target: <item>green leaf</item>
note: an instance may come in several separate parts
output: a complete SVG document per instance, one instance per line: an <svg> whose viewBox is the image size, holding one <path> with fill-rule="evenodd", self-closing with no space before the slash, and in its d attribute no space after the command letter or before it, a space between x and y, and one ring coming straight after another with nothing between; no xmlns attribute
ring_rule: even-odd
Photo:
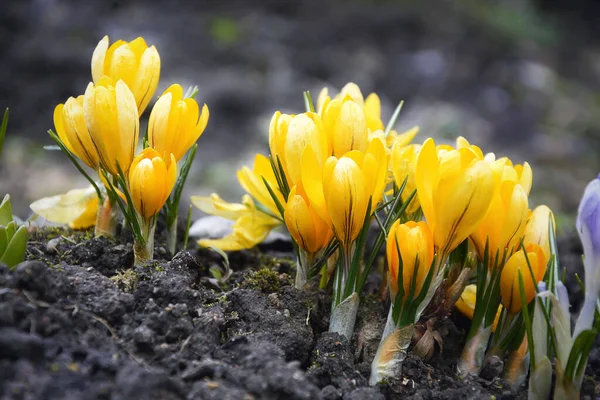
<svg viewBox="0 0 600 400"><path fill-rule="evenodd" d="M220 282L222 281L222 273L220 269L215 267L211 267L210 269L209 267L209 271L212 276Z"/></svg>
<svg viewBox="0 0 600 400"><path fill-rule="evenodd" d="M228 255L222 250L216 247L212 246L208 246L207 248L215 252L220 255L223 261L223 264L225 268L225 275L220 271L218 271L218 274L215 274L215 270L218 270L217 268L213 267L209 269L211 273L217 279L222 283L228 280L232 273L229 262Z"/></svg>
<svg viewBox="0 0 600 400"><path fill-rule="evenodd" d="M188 210L186 221L186 227L183 240L183 250L187 249L188 242L189 238L189 234L191 223L193 206L190 203Z"/></svg>
<svg viewBox="0 0 600 400"><path fill-rule="evenodd" d="M261 177L266 187L276 206L280 214L282 219L284 218L284 214L285 210L283 206L277 197L270 185L268 181L262 176Z"/></svg>
<svg viewBox="0 0 600 400"><path fill-rule="evenodd" d="M583 372L587 363L589 353L593 345L598 332L592 329L590 330L582 331L574 341L571 350L565 371L565 377L573 380Z"/></svg>
<svg viewBox="0 0 600 400"><path fill-rule="evenodd" d="M306 112L315 112L315 108L309 91L304 91L303 94Z"/></svg>
<svg viewBox="0 0 600 400"><path fill-rule="evenodd" d="M385 129L384 134L386 138L391 130L393 129L396 124L398 118L404 103L405 102L401 101L396 108L394 112Z"/></svg>
<svg viewBox="0 0 600 400"><path fill-rule="evenodd" d="M0 225L4 226L8 225L9 222L13 221L12 207L11 206L10 199L10 195L6 194L3 200L0 204Z"/></svg>
<svg viewBox="0 0 600 400"><path fill-rule="evenodd" d="M184 98L188 98L195 99L195 98L199 91L199 89L197 85L193 85L195 86L190 86L187 90L184 96Z"/></svg>
<svg viewBox="0 0 600 400"><path fill-rule="evenodd" d="M15 221L11 221L6 225L8 241L9 239L9 243L10 241L14 235L17 229L17 225Z"/></svg>
<svg viewBox="0 0 600 400"><path fill-rule="evenodd" d="M167 225L168 225L177 219L179 205L184 186L186 182L192 164L196 155L198 145L194 144L190 149L187 154L183 164L180 170L172 193L166 209L167 213Z"/></svg>
<svg viewBox="0 0 600 400"><path fill-rule="evenodd" d="M27 230L25 226L20 226L13 236L8 245L0 261L5 264L11 269L24 260L27 242L28 234Z"/></svg>
<svg viewBox="0 0 600 400"><path fill-rule="evenodd" d="M6 227L0 225L0 258L3 255L8 245L9 241L7 233Z"/></svg>

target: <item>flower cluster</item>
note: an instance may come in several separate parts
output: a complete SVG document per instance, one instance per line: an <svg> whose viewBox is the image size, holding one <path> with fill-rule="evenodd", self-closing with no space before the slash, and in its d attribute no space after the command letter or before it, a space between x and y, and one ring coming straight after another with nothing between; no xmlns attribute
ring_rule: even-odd
<svg viewBox="0 0 600 400"><path fill-rule="evenodd" d="M529 163L515 164L507 157L498 157L459 137L454 144L437 144L431 136L419 144L410 144L419 130L415 127L399 134L394 129L402 102L386 125L382 122L380 97L373 92L365 98L357 85L349 83L333 97L326 88L319 93L316 109L309 92L304 93L306 110L297 114L274 113L269 126L269 155L256 154L253 166L240 168L236 176L245 193L240 203L228 203L215 193L208 197L192 196L191 203L206 213L233 220L233 231L224 238L199 240L199 245L229 251L248 249L263 241L272 230L285 225L297 252L296 287L307 291L317 286L332 292L332 305L329 329L351 339L362 293L369 273L385 248L384 291L390 302L388 317L371 370L371 385L399 373L411 342L415 353L427 359L443 337L434 330L436 321L448 318L454 306L472 320L458 366L458 375L479 374L485 360L495 356L505 360L504 378L515 387L525 380L531 355L531 398L545 398L549 392L552 350L557 353L556 393L576 397L591 344L600 328L597 313L600 284L600 179L589 184L580 207L577 226L585 251L585 305L572 334L566 292L559 279L553 212L546 206L532 207L529 200L533 177ZM92 81L83 94L55 107L53 138L93 186L34 202L31 209L50 220L81 228L95 225L97 234L114 235L118 210L133 233L136 264L152 258L154 231L158 214L164 209L168 249L175 254L177 211L181 192L196 151L195 143L205 130L209 116L208 107L198 107L194 90L187 96L180 85L171 85L159 98L150 112L146 137L139 138L140 117L154 96L160 73L159 53L139 38L131 42L118 41L111 45L105 36L92 55ZM100 183L89 177L79 162L98 172Z"/></svg>
<svg viewBox="0 0 600 400"><path fill-rule="evenodd" d="M173 84L161 95L150 112L147 135L143 140L143 150L138 150L140 119L153 97L159 81L161 66L159 54L154 46L149 47L141 37L129 42L120 40L110 44L108 37L104 37L93 52L91 64L92 79L82 95L70 98L54 109L54 122L56 133L51 135L90 181L97 195L90 195L92 190L72 191L65 195L42 199L30 205L34 211L51 221L70 224L78 228L96 225L96 234L115 235L117 211L121 210L135 237L135 256L138 263L152 258L154 229L157 215L167 203L167 220L175 221L178 199L171 199L182 188L175 188L178 177L177 164L192 147L195 155L195 143L206 127L210 115L205 104L201 110L193 97L185 97L181 85ZM79 164L79 160L96 172L104 185L98 185ZM180 186L184 184L186 171L185 167L181 169ZM69 211L61 212L61 206L69 206ZM170 249L173 253L175 241L172 237ZM81 207L73 207L73 200L77 200ZM169 231L174 234L176 227Z"/></svg>

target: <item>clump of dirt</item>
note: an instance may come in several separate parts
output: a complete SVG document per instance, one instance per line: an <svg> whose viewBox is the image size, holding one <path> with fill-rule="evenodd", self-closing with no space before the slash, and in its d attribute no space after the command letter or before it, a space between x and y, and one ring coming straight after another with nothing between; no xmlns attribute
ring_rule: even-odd
<svg viewBox="0 0 600 400"><path fill-rule="evenodd" d="M456 362L462 348L468 321L459 318L446 321L443 351L427 363L409 353L400 377L373 387L368 386L370 366L386 318L386 308L375 294L367 294L362 301L354 337L349 341L344 337L326 332L331 300L324 291L309 292L296 290L292 284L294 263L267 248L230 254L229 259L233 273L228 281L216 285L210 274L210 268L223 262L218 254L205 250L181 251L171 259L156 246L158 260L134 268L130 240L125 234L115 240L92 238L90 233L56 229L43 229L34 234L28 248L28 260L12 271L0 265L0 392L5 399L259 399L379 399L392 398L425 399L477 398L524 399L527 391L512 392L499 378L456 379ZM600 352L598 347L592 351L583 388L583 394L594 397L600 369Z"/></svg>

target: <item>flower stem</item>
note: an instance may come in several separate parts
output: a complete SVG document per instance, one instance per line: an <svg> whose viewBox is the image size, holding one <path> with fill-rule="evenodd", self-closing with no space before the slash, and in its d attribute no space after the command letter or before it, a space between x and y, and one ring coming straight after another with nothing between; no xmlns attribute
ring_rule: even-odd
<svg viewBox="0 0 600 400"><path fill-rule="evenodd" d="M406 357L408 348L411 342L414 331L414 324L402 327L395 327L386 337L385 331L371 366L371 374L369 382L370 385L375 385L385 378L401 376L402 364Z"/></svg>
<svg viewBox="0 0 600 400"><path fill-rule="evenodd" d="M113 207L113 204L109 196L104 196L104 203L99 203L97 216L95 230L95 237L103 236L108 237L113 237L116 235L117 221L117 216L118 212L117 208Z"/></svg>
<svg viewBox="0 0 600 400"><path fill-rule="evenodd" d="M469 374L473 374L478 375L482 366L485 353L492 331L492 325L486 327L479 326L473 335L470 335L467 339L457 366L458 373L461 377L465 377Z"/></svg>
<svg viewBox="0 0 600 400"><path fill-rule="evenodd" d="M525 380L529 369L530 359L528 347L527 337L524 337L518 349L510 352L504 371L504 378L509 384L512 390L517 391L518 389Z"/></svg>
<svg viewBox="0 0 600 400"><path fill-rule="evenodd" d="M141 265L147 261L153 259L154 247L154 235L156 224L156 219L154 217L148 220L141 220L141 226L142 234L144 239L144 243L134 237L134 264L137 266Z"/></svg>
<svg viewBox="0 0 600 400"><path fill-rule="evenodd" d="M353 292L350 296L345 299L333 308L330 319L329 332L334 332L344 336L350 341L353 333L360 300L357 293Z"/></svg>
<svg viewBox="0 0 600 400"><path fill-rule="evenodd" d="M174 218L172 222L168 224L167 228L166 237L167 245L167 249L172 256L176 255L177 231L177 227L178 225L177 218Z"/></svg>
<svg viewBox="0 0 600 400"><path fill-rule="evenodd" d="M295 285L296 289L302 289L307 282L308 277L307 274L308 268L310 268L312 263L313 258L313 254L310 254L303 249L299 248L298 249L297 270L295 280Z"/></svg>

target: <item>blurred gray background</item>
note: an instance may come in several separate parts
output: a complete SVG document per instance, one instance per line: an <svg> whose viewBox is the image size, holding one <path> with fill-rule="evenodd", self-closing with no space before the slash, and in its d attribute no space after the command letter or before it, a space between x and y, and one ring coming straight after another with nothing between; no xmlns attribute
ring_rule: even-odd
<svg viewBox="0 0 600 400"><path fill-rule="evenodd" d="M52 142L45 132L52 127L53 106L83 92L90 79L90 58L95 45L107 33L112 41L142 36L158 48L162 61L161 80L155 98L172 83L199 86L198 102L208 104L211 114L208 127L199 141L199 150L187 189L188 195L217 191L228 200L237 201L241 192L235 173L240 166L251 163L255 152L267 153L268 123L274 111L303 112L302 90L311 90L314 98L325 84L336 93L348 80L358 83L365 94L375 91L381 96L385 123L400 99L406 102L397 126L399 131L420 124L421 132L415 141L421 142L428 136L447 141L461 134L484 150L511 157L515 162L530 161L535 172L531 204L547 203L563 218L571 219L586 183L600 171L600 49L595 30L600 9L593 0L525 0L483 1L391 0L209 1L3 0L0 18L0 107L12 109L8 137L0 164L0 194L11 192L16 212L23 218L29 215L28 204L35 199L87 185L63 154L42 149ZM143 118L144 127L150 106Z"/></svg>

